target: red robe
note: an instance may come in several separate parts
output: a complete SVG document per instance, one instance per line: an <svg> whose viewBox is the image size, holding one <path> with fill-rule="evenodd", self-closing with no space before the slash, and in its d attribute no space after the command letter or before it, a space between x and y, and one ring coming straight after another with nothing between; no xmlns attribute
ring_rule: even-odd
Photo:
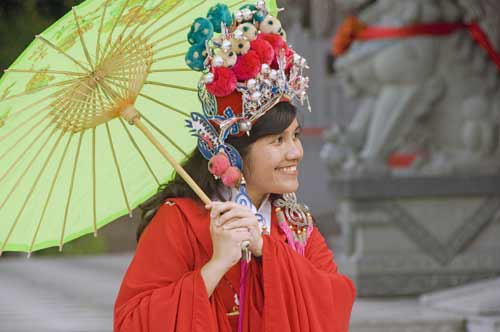
<svg viewBox="0 0 500 332"><path fill-rule="evenodd" d="M212 245L209 230L209 212L190 199L179 198L169 200L176 203L162 205L140 239L133 259L124 278L115 305L114 332L138 332L237 331L237 316L227 316L234 304L234 292L239 290L239 264L235 265L219 283L209 299L200 271L212 255ZM285 236L279 227L273 210L271 236L264 235L262 258L253 258L250 263L244 307L244 331L258 332L263 331L298 332L313 331L346 332L355 295L355 289L350 279L338 273L332 254L316 227L308 240L304 256L300 255L287 245Z"/></svg>

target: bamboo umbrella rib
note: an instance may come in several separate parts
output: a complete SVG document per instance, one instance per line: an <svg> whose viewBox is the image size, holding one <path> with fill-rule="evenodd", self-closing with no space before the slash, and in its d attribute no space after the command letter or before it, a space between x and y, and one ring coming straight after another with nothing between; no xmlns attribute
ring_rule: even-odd
<svg viewBox="0 0 500 332"><path fill-rule="evenodd" d="M7 73L29 73L50 74L58 75L75 76L88 76L88 73L83 73L68 71L48 70L44 70L24 69L5 69L4 72Z"/></svg>
<svg viewBox="0 0 500 332"><path fill-rule="evenodd" d="M59 144L60 141L64 134L62 131L54 144L36 178L32 186L29 191L27 196L24 200L23 204L17 215L13 224L10 229L1 249L0 250L0 254L3 250L19 221L27 205L31 198L36 187L48 164L52 157L55 150ZM49 137L49 138L56 132L55 128ZM46 144L49 141L47 140Z"/></svg>
<svg viewBox="0 0 500 332"><path fill-rule="evenodd" d="M106 15L107 9L109 5L110 0L106 0L106 1L103 7L103 12L101 16L100 24L99 25L97 38L96 45L96 63L100 63L101 40L102 32L104 21Z"/></svg>
<svg viewBox="0 0 500 332"><path fill-rule="evenodd" d="M38 222L33 236L30 245L28 252L28 257L30 256L34 246L37 237L43 221L50 201L52 197L53 191L55 187L63 163L66 157L69 146L74 135L69 133L67 142L58 164L56 171L52 179L51 186L46 200L40 217Z"/></svg>
<svg viewBox="0 0 500 332"><path fill-rule="evenodd" d="M144 84L149 85L153 85L160 86L164 87L177 89L194 92L198 92L198 90L194 88L187 87L173 84L164 83L160 82L151 81L147 80L149 81L145 81Z"/></svg>
<svg viewBox="0 0 500 332"><path fill-rule="evenodd" d="M44 120L49 118L49 114L46 114L40 121L36 123L22 135L21 136L12 146L5 151L3 155L0 156L0 161L14 148L20 144L31 132L41 124ZM60 100L58 103L49 105L46 107L38 111L38 112L42 112L49 109L53 107L59 106L59 104L63 104L68 102L65 100ZM59 114L54 117L54 120L59 119L61 115L62 114ZM0 183L3 179L3 177L0 177ZM47 128L49 127L51 123L47 126ZM32 142L30 145L33 144ZM20 158L22 155L21 153Z"/></svg>
<svg viewBox="0 0 500 332"><path fill-rule="evenodd" d="M81 68L85 71L87 72L91 71L89 69L85 67L83 63L74 58L66 52L59 47L54 44L40 35L38 35L35 37L39 40L40 40L52 48L65 56Z"/></svg>
<svg viewBox="0 0 500 332"><path fill-rule="evenodd" d="M77 104L86 106L91 105L91 102L76 98L72 97L65 97L66 100L71 101Z"/></svg>
<svg viewBox="0 0 500 332"><path fill-rule="evenodd" d="M138 34L141 35L141 36L145 34L147 30L148 30L153 26L160 20L163 18L175 9L175 8L183 1L179 0L178 1L160 15L147 26ZM170 1L169 0L165 0L163 1L158 3L157 7L155 7L155 9L151 11L151 16L155 11L156 10L161 10L161 5L163 5L166 1Z"/></svg>
<svg viewBox="0 0 500 332"><path fill-rule="evenodd" d="M187 14L191 11L195 9L207 1L208 0L202 0L202 1L192 7L181 13L176 16L146 36L144 39L149 40L151 37L170 25L171 24Z"/></svg>
<svg viewBox="0 0 500 332"><path fill-rule="evenodd" d="M140 12L138 9L134 14L133 18L129 19L121 32L115 40L114 45L114 47L111 47L108 52L112 52L114 48L122 43L123 43L123 37L126 31L130 26L131 23L136 21L136 19L138 15ZM141 7L143 7L145 4L147 0L143 0ZM120 15L119 19L123 18ZM103 56L105 57L108 55L107 54Z"/></svg>
<svg viewBox="0 0 500 332"><path fill-rule="evenodd" d="M41 104L42 103L52 98L54 98L63 93L64 93L64 89L55 92L39 100L35 101L35 102L24 107L20 110L15 111L9 115L9 118L13 118L19 116L19 115L27 110L31 110L31 108ZM0 142L1 142L8 137L21 128L27 123L40 114L46 109L48 109L48 107L47 107L35 112L37 113L36 115L29 118L25 121L24 121L18 126L9 131L8 133L2 136L0 136Z"/></svg>
<svg viewBox="0 0 500 332"><path fill-rule="evenodd" d="M122 43L124 44L129 43L130 39L133 39L139 27L143 26L151 17L157 10L159 10L162 4L170 0L164 0L160 2L150 11L150 13L149 14L144 16L140 23L136 25L136 26L132 32L126 36ZM150 24L152 25L155 23L170 11L173 8L169 8L169 10L168 10L161 15L156 19L155 18L154 22ZM147 30L147 28L137 35L142 36L143 36L145 31ZM172 6L175 7L180 1L177 2L177 3Z"/></svg>
<svg viewBox="0 0 500 332"><path fill-rule="evenodd" d="M191 23L189 24L188 24L179 28L168 34L167 34L159 39L156 40L150 43L154 47L158 45L160 43L182 32L185 32L191 27L192 23Z"/></svg>
<svg viewBox="0 0 500 332"><path fill-rule="evenodd" d="M138 38L130 38L126 41L124 41L117 45L112 51L106 59L113 59L113 64L115 63L115 59L119 56L123 56L122 58L128 57L131 53L144 52L144 50L148 50L149 46L145 40L141 38L137 37Z"/></svg>
<svg viewBox="0 0 500 332"><path fill-rule="evenodd" d="M32 113L34 113L34 114L20 123L20 124L11 130L5 135L1 137L0 138L0 142L5 139L7 138L15 132L17 132L19 131L25 126L31 122L39 117L39 116L44 114L43 111L48 108L45 108Z"/></svg>
<svg viewBox="0 0 500 332"><path fill-rule="evenodd" d="M139 66L138 62L144 62L144 60L140 58L137 59L133 58L123 59L119 61L112 66L110 66L110 73L104 78L111 78L116 79L120 78L123 80L127 80L130 78L129 75L131 73L137 73L138 68ZM146 66L145 62L141 67ZM143 71L147 73L147 70ZM126 68L128 69L121 69Z"/></svg>
<svg viewBox="0 0 500 332"><path fill-rule="evenodd" d="M189 155L167 135L166 134L143 115L140 116L146 121L146 122L162 136L173 146L186 157Z"/></svg>
<svg viewBox="0 0 500 332"><path fill-rule="evenodd" d="M153 59L153 63L156 63L161 61L178 57L182 57L185 56L186 52L181 52L173 54L167 56L156 58Z"/></svg>
<svg viewBox="0 0 500 332"><path fill-rule="evenodd" d="M109 124L107 121L105 124L108 138L114 162L117 172L122 192L125 202L127 208L129 212L130 217L132 217L132 211L130 207L122 175L121 170L119 165L114 147L114 146L111 133L109 128Z"/></svg>
<svg viewBox="0 0 500 332"><path fill-rule="evenodd" d="M187 118L191 117L190 116L188 113L181 111L181 110L174 107L161 101L154 98L143 93L140 93L139 96L143 97L160 105L169 109L186 117Z"/></svg>
<svg viewBox="0 0 500 332"><path fill-rule="evenodd" d="M105 77L106 80L110 78L118 80L131 81L130 73L137 73L138 68L139 64L138 63L142 62L142 57L135 53L138 51L132 51L128 57L123 57L120 61L116 61L110 68L110 74Z"/></svg>
<svg viewBox="0 0 500 332"><path fill-rule="evenodd" d="M93 70L94 72L94 65L85 41L79 20L77 15L75 7L72 7L73 16L77 27L79 39L83 49L86 58L89 66L90 66L92 72Z"/></svg>
<svg viewBox="0 0 500 332"><path fill-rule="evenodd" d="M26 138L30 136L28 135L36 128L42 124L45 120L49 119L49 115L45 115L41 120L36 123L28 130L13 144L8 148L5 151L0 157L0 161L11 151L16 147L18 147L21 142ZM1 178L0 176L0 182L3 182L2 181L6 175L5 173ZM51 124L51 123L49 123L45 129L49 128ZM22 158L22 154L18 157L18 158Z"/></svg>
<svg viewBox="0 0 500 332"><path fill-rule="evenodd" d="M105 95L110 101L114 99L111 98L114 98L118 100L123 100L124 98L125 97L118 94L109 86L104 81L100 81L100 86Z"/></svg>
<svg viewBox="0 0 500 332"><path fill-rule="evenodd" d="M124 66L120 65L125 61L132 62L136 61L138 55L141 60L144 56L144 53L148 48L144 41L140 41L132 39L128 42L122 43L113 50L113 53L110 54L108 58L113 60L109 67L113 69L119 67L123 69L129 69ZM120 61L117 61L117 57L121 57Z"/></svg>
<svg viewBox="0 0 500 332"><path fill-rule="evenodd" d="M19 184L33 165L35 161L46 146L52 135L56 132L56 128L54 128L45 141L41 146L27 166L17 180L4 201L0 206L0 211L6 203L10 197L12 197L15 190L19 188ZM2 246L0 249L0 254L2 253L12 233L14 228L18 221L18 217L11 226L9 231L6 237L3 242Z"/></svg>
<svg viewBox="0 0 500 332"><path fill-rule="evenodd" d="M183 44L188 44L187 39L183 39L183 40L178 41L164 46L154 51L157 55L158 53L176 46Z"/></svg>
<svg viewBox="0 0 500 332"><path fill-rule="evenodd" d="M81 131L75 155L70 183L69 191L66 203L64 218L64 219L61 232L59 246L59 251L62 251L64 239L65 231L67 223L68 214L72 196L74 185L74 181L77 167L80 153L81 145L85 131Z"/></svg>
<svg viewBox="0 0 500 332"><path fill-rule="evenodd" d="M124 12L126 7L128 6L130 0L125 0L125 2L121 9L119 14L116 19L113 25L112 29L108 35L108 38L106 42L105 47L102 53L103 58L105 58L105 56L104 56L107 52L112 40L112 36L117 25L123 15Z"/></svg>
<svg viewBox="0 0 500 332"><path fill-rule="evenodd" d="M123 119L120 117L119 119L121 123L132 143L144 162L145 165L151 174L157 184L160 185L160 182L155 174L153 170L142 151L135 140L132 134L126 125Z"/></svg>
<svg viewBox="0 0 500 332"><path fill-rule="evenodd" d="M46 119L50 118L49 114L46 114L40 121L36 123L28 130L8 149L5 152L1 157L0 155L0 161L14 148L19 144L36 128ZM56 104L51 104L38 112L42 112L48 109L58 107L62 105L65 106L71 105L71 102L65 99L60 99ZM59 112L54 116L53 121L47 127L47 128L57 120L61 118L64 114L64 112ZM8 172L0 178L0 182L1 182ZM18 159L22 157L23 153L18 158ZM33 143L29 144L32 145ZM14 163L15 164L18 162Z"/></svg>
<svg viewBox="0 0 500 332"><path fill-rule="evenodd" d="M171 68L159 69L149 70L148 73L157 73L174 72L190 72L193 70L191 69L186 67L186 68L179 67L177 68Z"/></svg>
<svg viewBox="0 0 500 332"><path fill-rule="evenodd" d="M79 81L80 79L76 78L78 79L74 79L57 82L45 85L41 87L36 88L14 95L5 98L1 100L0 99L0 103L19 97L25 96L51 88L56 87L68 85Z"/></svg>
<svg viewBox="0 0 500 332"><path fill-rule="evenodd" d="M19 156L14 163L14 164L9 167L9 168L0 179L0 183L1 182L6 178L9 173L15 166L25 155L34 145L34 144L43 134L50 126L50 124L44 128L44 130L39 133L30 143L23 152ZM4 200L0 205L0 211L3 207L7 202L11 195L9 193ZM14 186L11 190L12 193L16 187L15 184Z"/></svg>

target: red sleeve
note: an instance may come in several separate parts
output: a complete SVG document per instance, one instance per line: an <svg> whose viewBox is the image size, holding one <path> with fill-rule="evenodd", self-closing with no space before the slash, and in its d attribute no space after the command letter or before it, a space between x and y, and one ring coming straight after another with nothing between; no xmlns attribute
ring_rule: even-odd
<svg viewBox="0 0 500 332"><path fill-rule="evenodd" d="M264 236L263 257L264 318L265 326L265 331L311 331L320 332L324 331L347 332L353 303L355 296L355 289L351 280L339 273L333 259L333 254L328 248L324 239L316 228L311 233L304 256L300 255L283 242L270 236Z"/></svg>
<svg viewBox="0 0 500 332"><path fill-rule="evenodd" d="M199 331L216 331L215 316L199 269L194 269L196 239L193 234L178 207L164 204L147 227L140 240L133 260L130 265L122 283L115 305L114 314L114 332Z"/></svg>

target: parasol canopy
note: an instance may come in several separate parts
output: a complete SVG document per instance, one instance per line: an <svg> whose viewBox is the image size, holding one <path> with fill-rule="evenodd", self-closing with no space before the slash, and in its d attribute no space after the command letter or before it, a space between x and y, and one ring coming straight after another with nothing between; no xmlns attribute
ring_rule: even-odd
<svg viewBox="0 0 500 332"><path fill-rule="evenodd" d="M186 37L195 17L203 16L215 3L225 3L232 9L250 1L176 0L86 0L37 37L0 79L0 251L19 251L30 252L53 246L63 247L64 243L89 233L97 234L99 228L134 209L137 205L155 193L159 185L171 176L173 169L164 158L180 161L196 146L196 142L184 125L190 113L199 109L197 86L201 75L185 66L184 57L189 47ZM276 1L267 1L267 7L276 14Z"/></svg>

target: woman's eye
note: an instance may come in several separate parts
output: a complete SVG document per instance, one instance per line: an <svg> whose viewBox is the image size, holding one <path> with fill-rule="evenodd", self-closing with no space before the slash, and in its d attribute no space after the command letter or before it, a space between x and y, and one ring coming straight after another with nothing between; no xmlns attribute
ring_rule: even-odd
<svg viewBox="0 0 500 332"><path fill-rule="evenodd" d="M279 144L282 143L283 139L283 137L281 136L277 136L279 137L276 137L273 143Z"/></svg>
<svg viewBox="0 0 500 332"><path fill-rule="evenodd" d="M301 133L302 132L298 131L294 133L294 138L296 139L300 138L301 134Z"/></svg>

